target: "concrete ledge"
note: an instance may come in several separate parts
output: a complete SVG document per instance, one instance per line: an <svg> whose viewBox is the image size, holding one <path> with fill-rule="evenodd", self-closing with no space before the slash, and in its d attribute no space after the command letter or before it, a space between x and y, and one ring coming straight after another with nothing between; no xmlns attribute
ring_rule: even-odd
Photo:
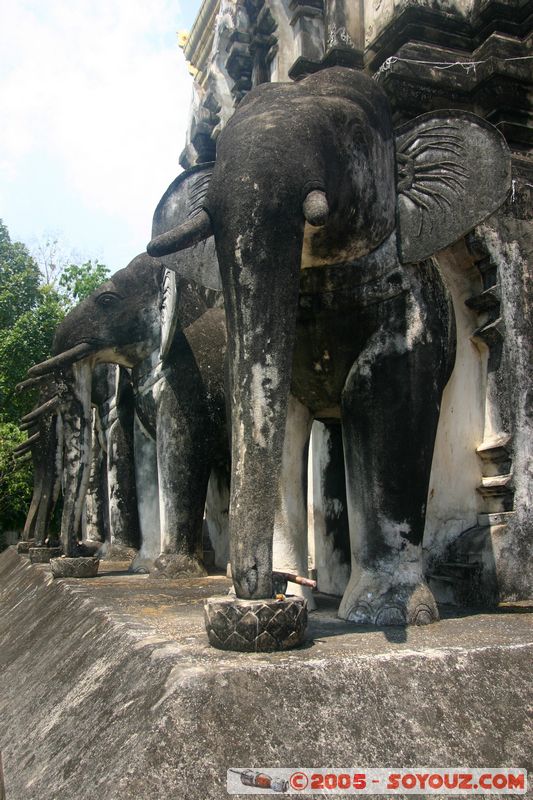
<svg viewBox="0 0 533 800"><path fill-rule="evenodd" d="M16 800L160 800L173 797L191 800L221 800L226 797L225 778L229 766L318 766L405 767L416 766L531 767L531 665L533 661L532 616L528 613L483 614L444 621L424 628L367 630L334 619L334 604L320 597L321 611L310 615L311 640L300 650L270 654L231 654L209 647L202 620L204 597L222 593L230 583L222 576L165 582L126 573L127 565L101 563L99 576L93 579L53 581L48 565L32 565L12 548L0 555L0 748L3 754L7 799Z"/></svg>

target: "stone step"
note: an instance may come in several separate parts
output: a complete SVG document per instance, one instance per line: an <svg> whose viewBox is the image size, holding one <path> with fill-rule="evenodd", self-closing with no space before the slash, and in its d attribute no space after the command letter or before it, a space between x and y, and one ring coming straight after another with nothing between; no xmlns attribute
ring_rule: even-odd
<svg viewBox="0 0 533 800"><path fill-rule="evenodd" d="M486 527L507 525L515 515L516 511L507 511L509 512L489 513L483 513L478 514L478 525L481 527Z"/></svg>
<svg viewBox="0 0 533 800"><path fill-rule="evenodd" d="M503 339L504 333L504 326L502 318L498 316L498 318L480 327L472 334L471 339L474 341L479 340L486 345L490 347L498 343Z"/></svg>
<svg viewBox="0 0 533 800"><path fill-rule="evenodd" d="M481 484L476 490L485 498L500 497L506 496L512 493L512 473L507 474L487 477L483 477Z"/></svg>
<svg viewBox="0 0 533 800"><path fill-rule="evenodd" d="M500 285L494 285L479 294L469 298L465 301L465 305L478 313L489 311L498 308L500 304L501 298Z"/></svg>
<svg viewBox="0 0 533 800"><path fill-rule="evenodd" d="M362 768L435 764L527 764L531 751L528 730L533 649L529 614L477 612L452 618L444 607L438 624L415 628L360 628L336 618L338 599L318 598L319 609L310 616L308 644L299 650L270 654L229 653L208 647L201 600L230 586L221 576L190 580L151 581L146 575L102 574L83 583L83 593L69 581L53 581L46 566L33 566L12 547L0 555L1 612L0 619L0 693L2 708L0 735L6 796L10 800L85 800L105 796L107 800L177 798L216 800L226 797L227 768L359 764Z"/></svg>

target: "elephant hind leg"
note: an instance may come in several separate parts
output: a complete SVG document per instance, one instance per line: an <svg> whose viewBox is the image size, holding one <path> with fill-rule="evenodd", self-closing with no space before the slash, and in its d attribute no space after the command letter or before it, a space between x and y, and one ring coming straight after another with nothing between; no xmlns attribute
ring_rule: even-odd
<svg viewBox="0 0 533 800"><path fill-rule="evenodd" d="M339 610L340 617L364 624L426 624L438 619L437 606L423 575L422 546L427 496L443 383L439 366L444 356L447 333L444 325L440 336L434 326L430 334L422 325L414 339L411 331L389 325L380 329L362 353L349 374L342 396L342 418L346 468L352 566L351 577ZM409 305L416 301L411 295L401 301L407 304L399 319L409 319Z"/></svg>

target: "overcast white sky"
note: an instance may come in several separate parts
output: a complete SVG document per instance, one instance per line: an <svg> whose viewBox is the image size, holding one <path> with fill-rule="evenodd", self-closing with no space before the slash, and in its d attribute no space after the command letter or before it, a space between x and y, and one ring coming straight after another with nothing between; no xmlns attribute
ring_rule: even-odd
<svg viewBox="0 0 533 800"><path fill-rule="evenodd" d="M52 233L81 258L97 257L115 271L142 251L150 237L151 217L161 195L180 170L178 159L184 143L192 81L177 43L176 31L191 28L201 0L7 0L0 3L0 216L7 225L13 238L35 246L35 239Z"/></svg>

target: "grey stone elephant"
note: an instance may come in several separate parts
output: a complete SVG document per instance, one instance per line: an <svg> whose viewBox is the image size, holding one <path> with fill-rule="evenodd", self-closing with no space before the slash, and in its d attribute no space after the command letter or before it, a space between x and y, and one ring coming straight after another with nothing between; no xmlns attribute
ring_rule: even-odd
<svg viewBox="0 0 533 800"><path fill-rule="evenodd" d="M233 577L238 598L272 597L272 553L284 504L282 486L289 481L294 487L293 528L285 533L284 549L305 566L305 504L300 499L305 448L312 420L340 421L343 435L351 548L351 577L339 609L340 616L358 623L426 624L438 619L436 604L422 572L422 545L426 502L441 396L454 361L454 323L447 292L437 267L428 257L457 240L505 202L510 183L510 158L502 135L482 119L462 111L441 111L419 117L394 132L389 102L377 83L361 72L338 67L323 70L296 83L262 84L246 96L219 137L213 174L196 214L179 226L153 239L147 251L186 276L188 260L176 261L176 254L214 236L227 316L231 408L232 454L230 544Z"/></svg>
<svg viewBox="0 0 533 800"><path fill-rule="evenodd" d="M139 537L133 457L133 408L130 382L123 368L118 386L114 386L115 370L107 364L101 364L91 371L91 392L92 420L87 414L87 425L79 425L85 414L81 414L80 399L77 395L77 381L71 370L66 367L53 376L47 375L40 387L38 405L23 418L21 427L28 430L28 440L20 451L31 450L34 481L33 493L23 533L23 540L34 540L36 547L58 538L52 528L54 514L59 497L63 494L61 525L64 540L72 536L79 543L84 535L89 541L139 548ZM110 496L108 497L108 474L111 470L113 474ZM82 446L91 436L92 447ZM83 514L84 499L86 506L85 518ZM126 495L130 503L122 502Z"/></svg>
<svg viewBox="0 0 533 800"><path fill-rule="evenodd" d="M212 468L220 474L228 471L228 443L225 425L224 366L226 336L223 311L209 305L204 291L185 280L175 282L174 275L149 256L142 254L113 276L71 311L58 327L53 344L54 357L30 369L30 380L55 372L71 373L71 398L68 413L72 429L68 457L73 464L72 477L64 492L65 500L79 510L87 489L90 439L90 378L97 364L114 363L130 369L135 410L143 432L135 442L135 449L143 450L142 440L155 442L153 461L140 458L136 451L136 481L142 536L158 515L157 542L143 542L135 567L151 568L161 553L165 556L162 571L169 575L179 572L206 574L201 559L203 517L209 478ZM76 525L63 525L62 543L66 554L75 553L77 536ZM156 507L142 508L149 500L151 487L155 487ZM117 446L111 430L109 448ZM136 503L133 495L122 502ZM120 459L114 459L115 467L120 468Z"/></svg>

